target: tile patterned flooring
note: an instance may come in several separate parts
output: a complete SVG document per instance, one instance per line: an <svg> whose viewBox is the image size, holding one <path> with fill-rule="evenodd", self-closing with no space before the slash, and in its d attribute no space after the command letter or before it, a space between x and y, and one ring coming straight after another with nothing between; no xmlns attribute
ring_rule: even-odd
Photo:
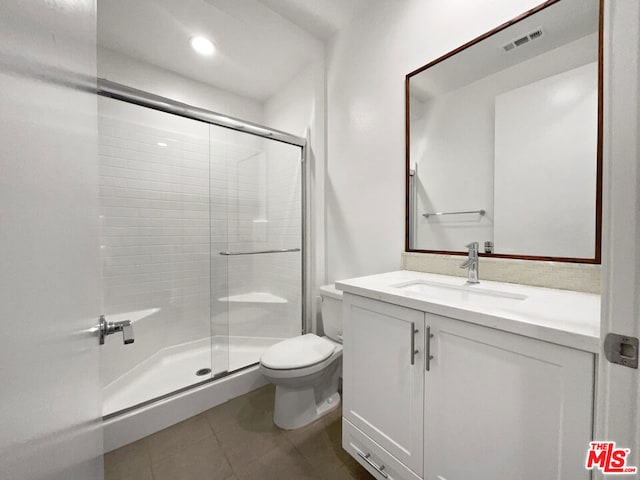
<svg viewBox="0 0 640 480"><path fill-rule="evenodd" d="M337 409L307 427L293 431L282 431L272 423L275 388L271 384L218 406L180 423L105 455L105 480L335 480L370 480L374 478L341 448L341 408Z"/></svg>

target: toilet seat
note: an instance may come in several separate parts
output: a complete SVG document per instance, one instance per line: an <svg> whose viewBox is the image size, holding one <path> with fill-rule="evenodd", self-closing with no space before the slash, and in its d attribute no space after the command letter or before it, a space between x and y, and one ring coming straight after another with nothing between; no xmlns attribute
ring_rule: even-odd
<svg viewBox="0 0 640 480"><path fill-rule="evenodd" d="M275 369L267 367L261 363L259 368L261 372L269 378L273 382L275 378L281 381L288 380L299 382L303 379L308 379L319 374L326 370L329 366L338 360L342 357L342 344L336 344L334 352L327 358L317 363L303 367L292 369Z"/></svg>
<svg viewBox="0 0 640 480"><path fill-rule="evenodd" d="M314 334L307 334L301 336L288 339L278 343L267 349L261 357L260 362L263 366L271 370L293 370L306 368L323 362L330 357L336 351L336 344L326 338L320 337Z"/></svg>
<svg viewBox="0 0 640 480"><path fill-rule="evenodd" d="M294 430L314 422L339 406L341 398L339 391L339 387L342 370L342 295L331 286L319 287L323 302L323 322L324 338L314 334L308 334L285 340L272 346L261 355L259 369L266 379L276 387L273 417L274 424L285 430Z"/></svg>

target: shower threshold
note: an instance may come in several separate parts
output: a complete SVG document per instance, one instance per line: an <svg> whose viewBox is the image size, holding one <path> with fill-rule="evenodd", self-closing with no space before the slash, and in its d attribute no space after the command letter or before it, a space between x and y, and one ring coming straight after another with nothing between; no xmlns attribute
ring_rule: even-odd
<svg viewBox="0 0 640 480"><path fill-rule="evenodd" d="M226 347L226 337L214 337L212 346L212 338L205 338L160 350L103 388L103 416L111 416L116 413L201 383L211 378L216 378L222 374L229 373L257 363L265 349L282 340L282 338L228 337L228 351ZM196 372L209 368L213 372L207 376L198 376Z"/></svg>

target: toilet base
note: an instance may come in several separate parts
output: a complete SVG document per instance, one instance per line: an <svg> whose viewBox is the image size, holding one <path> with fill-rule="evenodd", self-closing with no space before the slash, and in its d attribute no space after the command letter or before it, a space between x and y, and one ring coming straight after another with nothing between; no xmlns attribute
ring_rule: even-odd
<svg viewBox="0 0 640 480"><path fill-rule="evenodd" d="M291 389L285 386L276 386L276 396L274 414L274 423L280 428L286 430L294 430L305 426L315 421L336 408L340 405L340 395L337 391L333 394L326 398L318 404L316 402L314 389L312 387L302 391L298 389Z"/></svg>
<svg viewBox="0 0 640 480"><path fill-rule="evenodd" d="M339 406L341 398L338 389L341 372L341 358L337 358L326 369L301 379L282 379L276 382L276 387L274 411L274 423L279 427L286 430L292 430L304 427L325 415Z"/></svg>

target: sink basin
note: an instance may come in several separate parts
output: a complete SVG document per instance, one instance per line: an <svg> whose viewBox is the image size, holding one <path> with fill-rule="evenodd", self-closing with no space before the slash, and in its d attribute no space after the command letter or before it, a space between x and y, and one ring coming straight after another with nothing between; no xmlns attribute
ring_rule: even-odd
<svg viewBox="0 0 640 480"><path fill-rule="evenodd" d="M405 291L419 294L426 297L445 301L468 302L499 307L514 306L527 299L527 295L488 288L483 287L482 284L470 284L463 280L458 283L448 283L426 280L418 280L392 285L391 286Z"/></svg>

